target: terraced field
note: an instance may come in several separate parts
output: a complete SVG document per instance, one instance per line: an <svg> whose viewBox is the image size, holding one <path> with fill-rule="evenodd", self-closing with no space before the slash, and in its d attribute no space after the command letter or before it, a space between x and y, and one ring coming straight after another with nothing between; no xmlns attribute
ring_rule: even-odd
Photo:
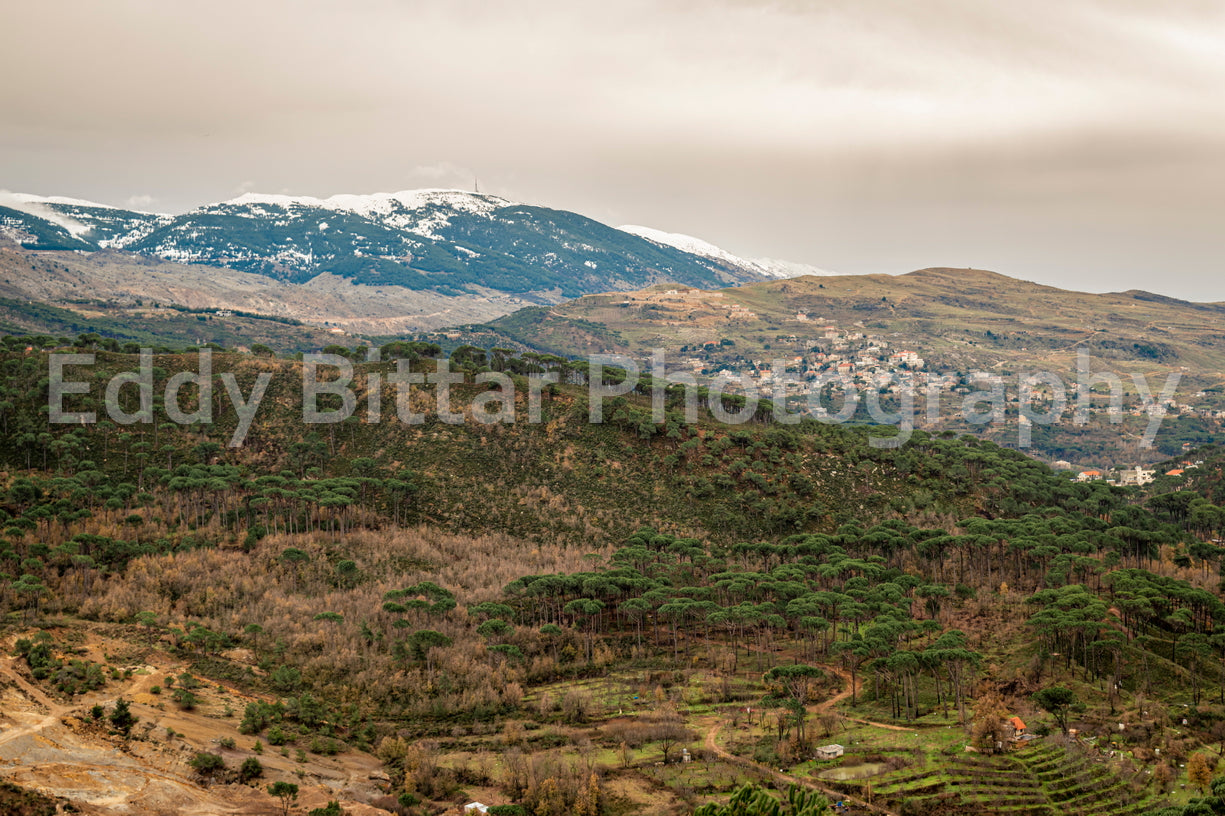
<svg viewBox="0 0 1225 816"><path fill-rule="evenodd" d="M908 768L870 779L873 799L898 807L907 802L929 804L929 812L969 812L1006 816L1135 816L1166 804L1149 787L1147 774L1134 779L1117 764L1066 747L1054 740L1042 741L1001 756L965 754L926 768ZM840 789L867 794L867 781L841 784Z"/></svg>

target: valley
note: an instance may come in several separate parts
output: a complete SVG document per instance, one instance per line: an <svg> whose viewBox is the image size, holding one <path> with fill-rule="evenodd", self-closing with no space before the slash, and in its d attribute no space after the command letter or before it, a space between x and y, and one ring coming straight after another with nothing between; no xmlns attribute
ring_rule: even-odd
<svg viewBox="0 0 1225 816"><path fill-rule="evenodd" d="M1225 816L1225 284L1223 276L1225 5L1208 2L854 2L381 2L354 3L9 2L0 20L0 816Z"/></svg>

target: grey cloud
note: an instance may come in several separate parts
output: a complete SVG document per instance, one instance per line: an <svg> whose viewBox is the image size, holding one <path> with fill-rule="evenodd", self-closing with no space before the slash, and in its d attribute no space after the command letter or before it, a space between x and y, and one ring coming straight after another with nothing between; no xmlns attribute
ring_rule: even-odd
<svg viewBox="0 0 1225 816"><path fill-rule="evenodd" d="M373 0L341 5L318 2L78 2L16 6L0 31L0 66L10 78L0 92L0 187L123 203L133 196L150 196L160 209L181 209L232 195L246 181L254 189L319 195L479 182L484 190L606 219L692 233L744 255L778 256L845 271L898 272L925 265L970 264L1055 284L1102 290L1161 274L1157 289L1182 296L1225 301L1216 215L1223 211L1225 109L1218 102L1225 74L1225 17L1218 3L1081 0L1005 4L958 0L576 2L529 0L515 4Z"/></svg>

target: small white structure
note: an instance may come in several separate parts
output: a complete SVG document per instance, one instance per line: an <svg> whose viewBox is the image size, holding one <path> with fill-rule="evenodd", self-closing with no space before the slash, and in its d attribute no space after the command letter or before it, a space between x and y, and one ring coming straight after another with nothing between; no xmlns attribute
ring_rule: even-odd
<svg viewBox="0 0 1225 816"><path fill-rule="evenodd" d="M844 752L844 746L836 743L816 748L815 752L817 760L825 760L834 759L843 756Z"/></svg>
<svg viewBox="0 0 1225 816"><path fill-rule="evenodd" d="M1146 470L1137 465L1133 470L1125 470L1120 473L1119 480L1119 484L1125 486L1143 486L1152 482L1155 477L1155 470Z"/></svg>
<svg viewBox="0 0 1225 816"><path fill-rule="evenodd" d="M682 762L688 762L692 761L692 756L689 752L687 748L682 748L682 757L681 755Z"/></svg>
<svg viewBox="0 0 1225 816"><path fill-rule="evenodd" d="M489 806L479 802L474 802L464 805L464 810L465 814L472 814L479 813L483 814L487 813Z"/></svg>

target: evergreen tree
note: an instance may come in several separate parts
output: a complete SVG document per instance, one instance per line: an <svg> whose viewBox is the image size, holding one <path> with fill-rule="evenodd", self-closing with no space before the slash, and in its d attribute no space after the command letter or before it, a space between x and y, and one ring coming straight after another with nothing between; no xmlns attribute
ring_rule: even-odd
<svg viewBox="0 0 1225 816"><path fill-rule="evenodd" d="M130 712L129 703L124 698L120 697L116 702L114 710L109 718L111 725L126 738L130 736L131 729L138 722L138 718Z"/></svg>

